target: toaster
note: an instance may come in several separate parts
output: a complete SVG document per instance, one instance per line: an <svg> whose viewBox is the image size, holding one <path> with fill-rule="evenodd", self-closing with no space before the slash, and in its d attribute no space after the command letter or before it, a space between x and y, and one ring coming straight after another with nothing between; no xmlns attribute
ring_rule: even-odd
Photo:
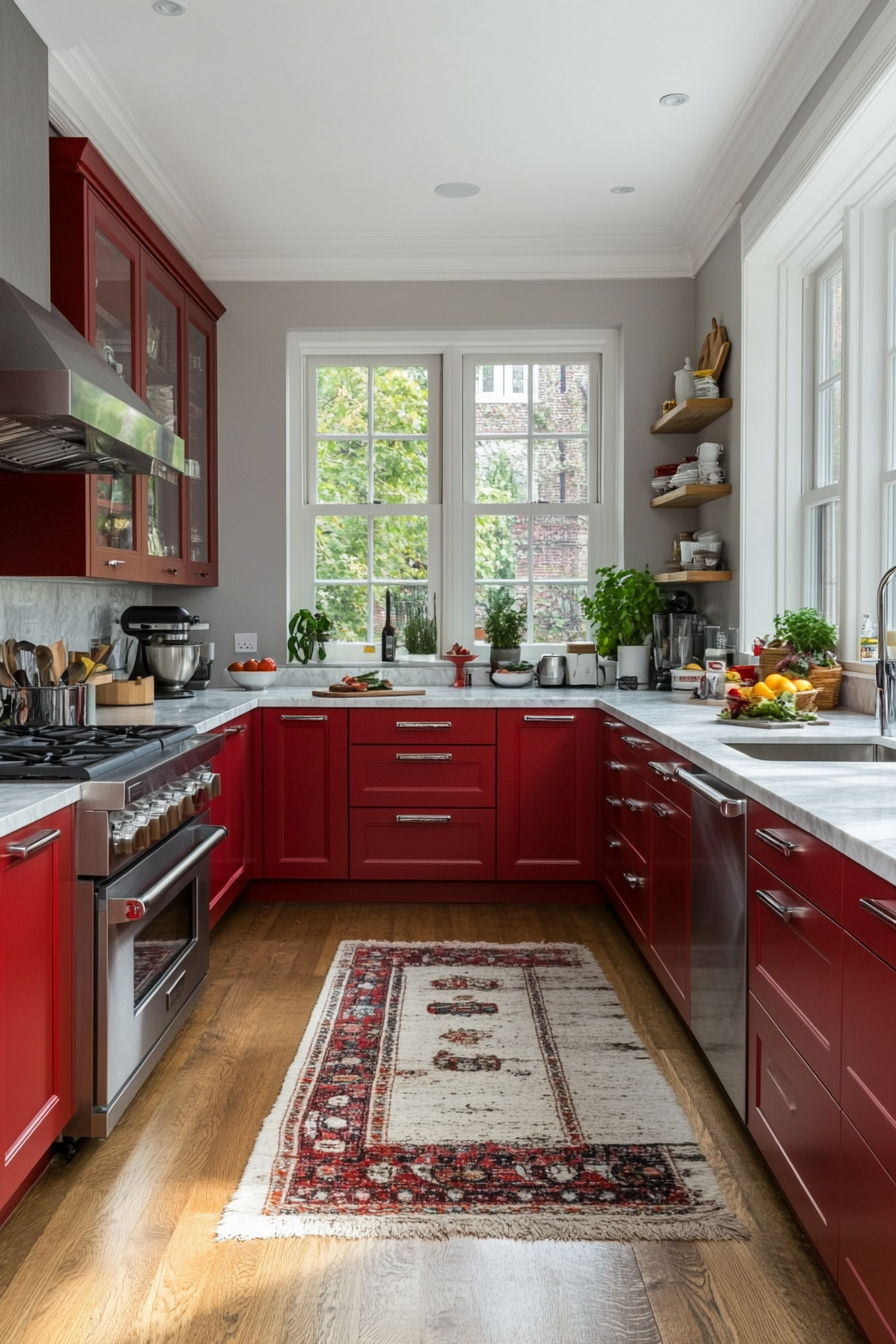
<svg viewBox="0 0 896 1344"><path fill-rule="evenodd" d="M571 686L588 687L597 687L597 656L596 652L566 652L566 684Z"/></svg>

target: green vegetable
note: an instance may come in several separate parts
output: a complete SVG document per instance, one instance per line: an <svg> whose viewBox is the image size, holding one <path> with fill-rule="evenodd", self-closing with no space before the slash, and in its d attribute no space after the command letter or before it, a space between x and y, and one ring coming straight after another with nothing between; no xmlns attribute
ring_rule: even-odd
<svg viewBox="0 0 896 1344"><path fill-rule="evenodd" d="M582 607L589 622L595 629L598 653L603 657L615 657L619 645L642 645L652 633L652 618L654 614L666 611L666 602L645 565L644 571L608 566L596 569L597 582L593 596L582 598Z"/></svg>
<svg viewBox="0 0 896 1344"><path fill-rule="evenodd" d="M770 719L783 722L816 722L818 717L814 713L801 711L796 708L794 694L787 692L772 700L760 700L748 703L739 701L722 710L720 717L727 720L748 719Z"/></svg>

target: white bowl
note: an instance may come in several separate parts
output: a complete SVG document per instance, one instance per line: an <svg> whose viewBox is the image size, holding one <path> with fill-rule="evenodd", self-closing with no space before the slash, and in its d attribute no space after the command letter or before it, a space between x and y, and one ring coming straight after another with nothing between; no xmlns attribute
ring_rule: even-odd
<svg viewBox="0 0 896 1344"><path fill-rule="evenodd" d="M492 680L494 684L503 687L521 687L530 683L534 677L535 667L521 671L508 671L499 669L492 673Z"/></svg>
<svg viewBox="0 0 896 1344"><path fill-rule="evenodd" d="M276 682L280 674L280 670L268 671L232 671L228 670L229 675L235 683L243 689L255 691L264 691Z"/></svg>

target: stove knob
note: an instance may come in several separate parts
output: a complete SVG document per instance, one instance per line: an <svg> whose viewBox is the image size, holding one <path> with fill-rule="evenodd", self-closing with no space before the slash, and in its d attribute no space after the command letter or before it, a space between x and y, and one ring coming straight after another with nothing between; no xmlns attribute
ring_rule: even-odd
<svg viewBox="0 0 896 1344"><path fill-rule="evenodd" d="M135 826L133 843L135 852L139 852L149 848L152 842L149 824L147 820L138 818Z"/></svg>

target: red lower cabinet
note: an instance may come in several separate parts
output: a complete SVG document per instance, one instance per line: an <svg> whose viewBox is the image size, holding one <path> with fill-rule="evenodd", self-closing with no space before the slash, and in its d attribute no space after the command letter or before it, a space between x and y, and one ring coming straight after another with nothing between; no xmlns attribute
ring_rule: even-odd
<svg viewBox="0 0 896 1344"><path fill-rule="evenodd" d="M343 879L348 878L348 710L339 708L324 713L263 709L265 795L263 876L269 879L310 878Z"/></svg>
<svg viewBox="0 0 896 1344"><path fill-rule="evenodd" d="M411 751L395 745L353 745L350 749L350 802L353 807L402 807L493 808L495 799L495 747L479 745L456 745L451 743L445 749L415 745Z"/></svg>
<svg viewBox="0 0 896 1344"><path fill-rule="evenodd" d="M66 809L0 840L0 1213L38 1165L73 1113L73 919L74 875L71 809Z"/></svg>
<svg viewBox="0 0 896 1344"><path fill-rule="evenodd" d="M597 714L589 709L560 713L553 710L498 710L497 847L497 879L558 882L594 881L596 872Z"/></svg>
<svg viewBox="0 0 896 1344"><path fill-rule="evenodd" d="M896 971L847 934L844 938L843 1015L841 1102L843 1109L892 1178L896 1181Z"/></svg>
<svg viewBox="0 0 896 1344"><path fill-rule="evenodd" d="M840 1190L839 1186L840 1108L795 1049L776 1026L753 995L749 998L749 1025L748 1126L793 1209L833 1275L837 1273Z"/></svg>
<svg viewBox="0 0 896 1344"><path fill-rule="evenodd" d="M213 824L226 826L228 838L212 852L210 864L210 920L212 928L239 895L248 881L259 875L260 827L262 796L261 733L258 714L250 713L213 731L224 739L222 749L213 760L213 766L221 777L221 794L211 802L210 819Z"/></svg>
<svg viewBox="0 0 896 1344"><path fill-rule="evenodd" d="M838 1282L840 1289L872 1344L893 1344L896 1339L896 1184L883 1168L845 1114L842 1119L840 1252Z"/></svg>
<svg viewBox="0 0 896 1344"><path fill-rule="evenodd" d="M650 917L650 895L647 866L642 858L617 831L605 826L602 838L602 870L603 882L613 906L641 951L646 954L649 941Z"/></svg>
<svg viewBox="0 0 896 1344"><path fill-rule="evenodd" d="M351 809L350 847L351 851L350 876L354 879L373 879L399 881L442 880L493 880L495 873L495 815L493 810L468 808L446 810L415 807L401 813L394 809L356 808Z"/></svg>

